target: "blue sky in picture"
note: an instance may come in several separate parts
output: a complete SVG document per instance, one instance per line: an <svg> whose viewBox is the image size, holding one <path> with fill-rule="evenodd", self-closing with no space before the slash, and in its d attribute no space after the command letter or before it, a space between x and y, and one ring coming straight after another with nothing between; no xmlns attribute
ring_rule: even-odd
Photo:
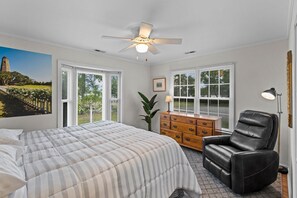
<svg viewBox="0 0 297 198"><path fill-rule="evenodd" d="M4 56L5 56L9 59L11 72L16 71L24 75L28 76L32 79L39 82L48 82L52 80L51 78L52 70L52 59L51 55L44 54L15 49L3 47L0 47L0 57L1 61Z"/></svg>

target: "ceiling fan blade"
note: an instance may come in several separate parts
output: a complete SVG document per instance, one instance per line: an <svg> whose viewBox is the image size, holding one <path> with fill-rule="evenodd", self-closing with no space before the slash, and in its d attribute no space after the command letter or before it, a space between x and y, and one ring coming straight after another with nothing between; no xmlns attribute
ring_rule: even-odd
<svg viewBox="0 0 297 198"><path fill-rule="evenodd" d="M130 38L122 37L108 36L103 35L102 38L111 39L117 39L131 41L133 40Z"/></svg>
<svg viewBox="0 0 297 198"><path fill-rule="evenodd" d="M158 49L154 46L152 44L148 44L148 51L150 51L153 55L154 53L154 55L159 53Z"/></svg>
<svg viewBox="0 0 297 198"><path fill-rule="evenodd" d="M152 42L155 44L180 44L182 43L182 39L178 38L152 38Z"/></svg>
<svg viewBox="0 0 297 198"><path fill-rule="evenodd" d="M148 38L150 36L153 26L153 25L148 23L142 22L140 26L139 32L139 36L142 37Z"/></svg>
<svg viewBox="0 0 297 198"><path fill-rule="evenodd" d="M123 52L127 50L136 46L138 44L135 43L133 44L132 44L129 46L119 51L119 52Z"/></svg>

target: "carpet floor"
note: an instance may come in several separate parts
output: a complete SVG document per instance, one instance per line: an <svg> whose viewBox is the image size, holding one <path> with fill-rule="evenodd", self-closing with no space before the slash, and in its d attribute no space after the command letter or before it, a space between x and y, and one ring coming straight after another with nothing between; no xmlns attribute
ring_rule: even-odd
<svg viewBox="0 0 297 198"><path fill-rule="evenodd" d="M221 182L202 166L202 155L200 152L190 149L182 147L184 152L188 159L196 175L197 179L202 191L202 198L231 198L235 197L258 198L277 198L281 197L281 180L279 175L277 180L272 184L268 186L260 191L248 194L243 195L239 195L232 192L230 188L225 185ZM179 197L187 198L186 194L185 196L179 196L176 191L170 198Z"/></svg>

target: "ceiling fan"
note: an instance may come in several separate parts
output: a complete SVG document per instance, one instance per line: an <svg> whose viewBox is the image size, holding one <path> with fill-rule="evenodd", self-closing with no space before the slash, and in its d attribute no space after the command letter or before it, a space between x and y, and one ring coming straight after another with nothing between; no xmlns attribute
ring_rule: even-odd
<svg viewBox="0 0 297 198"><path fill-rule="evenodd" d="M134 43L129 46L119 51L122 52L135 47L137 52L141 53L145 53L149 51L153 54L157 54L159 53L158 49L153 45L156 44L181 44L183 39L179 38L150 38L150 35L152 31L153 27L153 25L148 23L142 22L139 29L139 35L134 38L117 37L113 36L102 36L102 38L115 39L125 40Z"/></svg>

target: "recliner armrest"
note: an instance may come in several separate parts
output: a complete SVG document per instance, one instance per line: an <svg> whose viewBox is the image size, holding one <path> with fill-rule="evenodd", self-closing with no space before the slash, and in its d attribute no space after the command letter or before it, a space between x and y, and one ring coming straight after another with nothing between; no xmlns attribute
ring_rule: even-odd
<svg viewBox="0 0 297 198"><path fill-rule="evenodd" d="M202 149L203 160L205 157L204 153L205 147L206 145L211 144L228 145L230 142L230 135L220 135L216 136L211 136L203 137L203 151Z"/></svg>
<svg viewBox="0 0 297 198"><path fill-rule="evenodd" d="M279 164L279 156L277 152L270 150L259 150L255 151L246 151L235 153L231 158L231 164L232 168L231 171L232 189L237 193L243 193L247 192L247 185L250 192L253 188L253 191L257 190L271 183L276 180L277 176L277 172Z"/></svg>
<svg viewBox="0 0 297 198"><path fill-rule="evenodd" d="M216 136L211 136L203 137L203 145L213 144L226 145L230 143L230 135L220 135Z"/></svg>

